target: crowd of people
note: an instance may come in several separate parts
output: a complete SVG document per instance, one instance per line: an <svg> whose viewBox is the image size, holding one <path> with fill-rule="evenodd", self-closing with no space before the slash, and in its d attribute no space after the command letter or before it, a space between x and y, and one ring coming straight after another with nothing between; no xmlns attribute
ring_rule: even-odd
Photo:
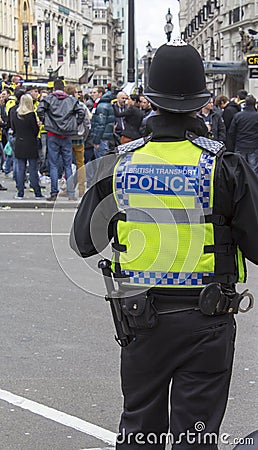
<svg viewBox="0 0 258 450"><path fill-rule="evenodd" d="M148 119L157 113L144 95L130 94L120 90L116 95L102 86L94 86L92 90L83 95L75 85L67 85L60 79L55 80L53 92L33 86L27 91L23 88L20 75L13 76L8 82L7 74L2 74L0 101L0 141L1 169L7 178L12 174L17 190L16 199L23 199L27 179L36 199L44 197L40 188L45 187L44 181L48 180L52 183L48 201L55 201L58 195L68 197L69 200L76 200L76 187L78 186L78 197L84 196L85 188L91 185L94 175L94 169L91 162L101 157L117 146L150 134L152 130L148 124ZM256 99L244 90L240 90L233 100L224 95L219 95L215 98L211 95L209 102L199 111L194 113L203 128L203 136L225 143L227 151L240 152L258 176L258 119ZM0 190L7 190L1 183Z"/></svg>

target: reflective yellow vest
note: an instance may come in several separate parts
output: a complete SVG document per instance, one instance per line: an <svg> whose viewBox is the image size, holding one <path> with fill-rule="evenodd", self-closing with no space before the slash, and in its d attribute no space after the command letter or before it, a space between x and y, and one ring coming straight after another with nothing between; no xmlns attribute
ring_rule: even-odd
<svg viewBox="0 0 258 450"><path fill-rule="evenodd" d="M133 152L127 152L120 157L113 174L113 192L120 214L117 223L113 247L114 251L112 266L113 272L126 284L151 287L180 288L195 287L199 288L212 281L231 282L244 281L245 276L244 263L240 251L232 246L231 237L220 252L231 247L233 271L229 272L225 267L225 274L216 275L213 209L214 193L214 173L217 161L217 155L224 144L198 136L193 143L187 140L179 142L150 142Z"/></svg>

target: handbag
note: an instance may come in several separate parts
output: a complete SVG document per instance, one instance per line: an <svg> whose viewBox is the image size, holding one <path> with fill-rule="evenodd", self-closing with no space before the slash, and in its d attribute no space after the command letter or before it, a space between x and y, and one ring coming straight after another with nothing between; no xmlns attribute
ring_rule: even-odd
<svg viewBox="0 0 258 450"><path fill-rule="evenodd" d="M4 147L4 152L6 155L7 156L12 156L13 150L12 152L12 147L9 141L8 141Z"/></svg>

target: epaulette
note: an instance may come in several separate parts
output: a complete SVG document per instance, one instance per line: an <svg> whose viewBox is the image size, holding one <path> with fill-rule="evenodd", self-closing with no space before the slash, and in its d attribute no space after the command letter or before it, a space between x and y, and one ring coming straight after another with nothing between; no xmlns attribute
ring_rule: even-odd
<svg viewBox="0 0 258 450"><path fill-rule="evenodd" d="M152 134L149 135L145 137L142 137L140 138L124 144L120 144L116 149L119 155L129 152L133 151L142 147L148 142L151 140L152 136Z"/></svg>
<svg viewBox="0 0 258 450"><path fill-rule="evenodd" d="M187 131L186 134L186 139L187 139L192 143L197 146L217 156L220 156L226 148L224 143L219 141L213 140L202 136L198 136L191 132Z"/></svg>

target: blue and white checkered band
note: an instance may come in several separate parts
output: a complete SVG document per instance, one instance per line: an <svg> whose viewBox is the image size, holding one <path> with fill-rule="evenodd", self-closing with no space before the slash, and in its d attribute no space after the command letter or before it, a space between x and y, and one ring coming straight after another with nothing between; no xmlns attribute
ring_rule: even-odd
<svg viewBox="0 0 258 450"><path fill-rule="evenodd" d="M209 139L205 137L199 136L192 141L192 143L203 149L207 150L216 155L224 146L224 143L222 142L217 141Z"/></svg>
<svg viewBox="0 0 258 450"><path fill-rule="evenodd" d="M125 184L126 169L126 165L132 161L133 153L126 153L121 159L119 164L116 170L115 180L116 194L118 202L119 207L123 208L127 206L129 206L129 195L130 194L126 193Z"/></svg>
<svg viewBox="0 0 258 450"><path fill-rule="evenodd" d="M155 285L166 286L203 286L203 276L214 276L214 272L202 273L177 273L155 272L127 271L125 270L121 272L128 277L128 281L131 284L144 285L157 286Z"/></svg>
<svg viewBox="0 0 258 450"><path fill-rule="evenodd" d="M215 159L214 155L207 152L203 151L200 157L199 164L201 170L200 171L201 181L199 185L199 190L198 197L203 209L207 209L210 208L210 192L212 172L212 167Z"/></svg>
<svg viewBox="0 0 258 450"><path fill-rule="evenodd" d="M146 139L142 138L138 138L140 139L137 139L127 143L119 145L117 148L118 153L121 155L128 152L135 150L145 145L146 141Z"/></svg>

